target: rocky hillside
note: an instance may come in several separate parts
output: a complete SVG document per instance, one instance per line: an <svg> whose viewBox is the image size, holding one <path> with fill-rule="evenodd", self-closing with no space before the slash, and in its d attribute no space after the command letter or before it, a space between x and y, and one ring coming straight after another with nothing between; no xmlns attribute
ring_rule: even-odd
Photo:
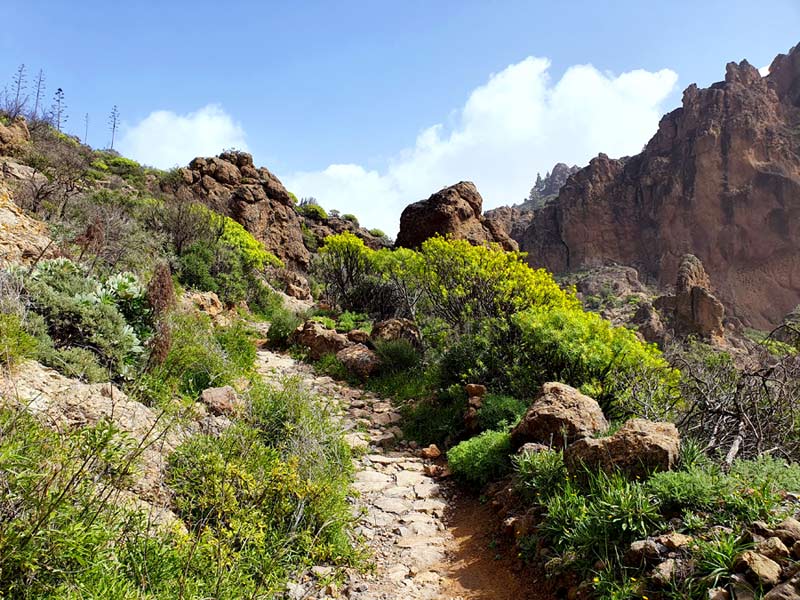
<svg viewBox="0 0 800 600"><path fill-rule="evenodd" d="M555 272L566 272L612 262L636 267L642 276L666 287L676 280L681 256L691 252L703 262L721 299L731 312L750 326L765 329L779 323L782 317L800 302L800 219L800 46L775 59L766 78L746 61L727 64L725 80L702 90L693 84L684 91L682 107L662 117L658 131L639 156L614 160L602 153L569 179L556 200L541 209L517 240L533 266L543 266Z"/></svg>

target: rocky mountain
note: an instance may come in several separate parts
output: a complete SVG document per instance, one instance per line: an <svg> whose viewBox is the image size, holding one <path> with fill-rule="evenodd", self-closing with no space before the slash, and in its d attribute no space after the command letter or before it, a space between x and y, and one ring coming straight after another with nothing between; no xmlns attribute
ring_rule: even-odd
<svg viewBox="0 0 800 600"><path fill-rule="evenodd" d="M471 182L460 182L435 193L426 200L417 202L406 207L401 216L399 233L396 242L397 246L415 248L427 239L437 234L450 235L457 239L464 239L477 244L489 242L499 243L505 250L518 250L517 243L508 235L499 222L491 218L484 217L482 213L483 200L475 185Z"/></svg>
<svg viewBox="0 0 800 600"><path fill-rule="evenodd" d="M539 209L556 198L560 190L570 176L580 169L576 165L570 167L563 163L557 163L550 172L546 173L543 179L539 173L527 199L521 204L510 206L502 206L485 212L485 216L499 223L505 232L514 240L520 240L534 218L534 211Z"/></svg>
<svg viewBox="0 0 800 600"><path fill-rule="evenodd" d="M615 160L601 154L567 180L556 201L543 207L518 239L531 264L562 272L611 263L635 266L642 276L666 287L676 281L681 258L688 253L696 255L705 266L720 299L732 313L753 327L770 328L800 302L800 51L800 45L775 59L766 78L746 61L727 64L725 80L702 90L693 84L683 92L683 105L662 118L658 130L640 155Z"/></svg>
<svg viewBox="0 0 800 600"><path fill-rule="evenodd" d="M180 199L188 201L199 201L239 222L292 270L304 272L308 269L312 254L328 235L348 231L362 238L369 247L378 248L388 244L386 239L372 235L369 231L346 219L312 214L304 215L295 210L296 199L286 189L277 177L264 167L256 168L251 155L244 152L230 151L211 158L197 157L187 167L179 170L180 179L178 183L167 183L168 191Z"/></svg>
<svg viewBox="0 0 800 600"><path fill-rule="evenodd" d="M538 172L534 186L525 202L520 207L526 209L535 210L541 208L550 201L556 198L561 189L572 174L576 173L579 169L578 165L569 166L559 162L553 168L551 172L546 173L543 179Z"/></svg>

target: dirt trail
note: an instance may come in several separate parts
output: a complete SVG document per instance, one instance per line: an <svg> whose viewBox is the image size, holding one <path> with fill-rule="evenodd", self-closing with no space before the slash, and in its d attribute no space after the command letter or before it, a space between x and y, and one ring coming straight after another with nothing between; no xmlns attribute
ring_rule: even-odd
<svg viewBox="0 0 800 600"><path fill-rule="evenodd" d="M292 599L348 597L354 600L385 600L402 598L409 600L455 599L472 600L525 600L533 586L512 569L510 561L499 555L494 542L494 519L489 509L474 499L461 494L451 482L434 480L424 472L427 462L409 450L390 450L399 435L399 416L388 401L314 373L311 367L287 356L260 350L257 367L266 380L278 385L286 377L299 377L306 387L330 401L342 416L349 444L366 452L356 459L355 489L360 493L354 501L354 514L359 515L357 531L366 541L373 555L375 569L373 573L351 575L344 590L327 590L312 578L292 585L288 593ZM324 578L324 570L316 569L317 579Z"/></svg>

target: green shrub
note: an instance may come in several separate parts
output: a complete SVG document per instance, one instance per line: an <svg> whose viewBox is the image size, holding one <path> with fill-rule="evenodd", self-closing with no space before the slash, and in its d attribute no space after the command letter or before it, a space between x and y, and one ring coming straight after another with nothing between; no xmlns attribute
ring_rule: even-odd
<svg viewBox="0 0 800 600"><path fill-rule="evenodd" d="M325 327L326 329L335 330L336 326L336 322L333 318L321 315L317 315L310 318L311 321L319 323Z"/></svg>
<svg viewBox="0 0 800 600"><path fill-rule="evenodd" d="M345 311L336 320L336 330L343 333L346 333L355 329L360 329L369 330L371 327L371 322L368 316L364 314Z"/></svg>
<svg viewBox="0 0 800 600"><path fill-rule="evenodd" d="M29 358L33 358L36 354L38 344L36 339L24 330L19 316L15 314L0 314L0 364L13 366Z"/></svg>
<svg viewBox="0 0 800 600"><path fill-rule="evenodd" d="M527 499L540 503L556 494L567 482L567 473L563 458L563 452L556 450L550 450L539 452L527 452L512 458L516 474L516 489Z"/></svg>
<svg viewBox="0 0 800 600"><path fill-rule="evenodd" d="M406 372L414 369L420 364L421 358L420 352L407 340L403 339L396 340L376 341L375 346L376 353L381 361L381 370L389 373Z"/></svg>
<svg viewBox="0 0 800 600"><path fill-rule="evenodd" d="M528 408L528 403L510 396L494 394L487 394L482 400L481 407L477 409L478 423L481 429L486 430L492 430L515 426L526 412Z"/></svg>
<svg viewBox="0 0 800 600"><path fill-rule="evenodd" d="M376 228L374 228L369 230L370 235L374 237L381 238L387 238L387 237L383 230Z"/></svg>
<svg viewBox="0 0 800 600"><path fill-rule="evenodd" d="M710 540L697 539L694 544L692 555L697 570L695 574L695 579L706 578L700 581L705 589L725 586L730 582L730 578L734 571L734 564L741 553L750 548L751 544L746 543L737 533L720 533Z"/></svg>
<svg viewBox="0 0 800 600"><path fill-rule="evenodd" d="M281 307L272 311L269 318L270 322L270 326L267 335L269 342L273 345L280 348L286 348L289 344L289 339L294 330L304 321L295 313L285 308Z"/></svg>
<svg viewBox="0 0 800 600"><path fill-rule="evenodd" d="M359 222L356 216L352 214L348 213L344 214L343 214L341 218L345 220L350 222L357 227L359 226Z"/></svg>
<svg viewBox="0 0 800 600"><path fill-rule="evenodd" d="M302 203L295 208L301 215L308 217L317 221L327 221L328 216L325 210L317 204L308 203L304 204Z"/></svg>
<svg viewBox="0 0 800 600"><path fill-rule="evenodd" d="M475 437L460 443L447 452L448 463L454 476L468 484L475 487L480 487L505 475L511 468L510 452L511 453L510 435L503 431L487 431Z"/></svg>
<svg viewBox="0 0 800 600"><path fill-rule="evenodd" d="M222 348L229 362L233 364L236 369L242 372L246 372L251 371L254 367L256 356L256 347L254 342L255 332L250 328L241 320L236 320L233 324L227 327L218 328L214 333L215 338Z"/></svg>
<svg viewBox="0 0 800 600"><path fill-rule="evenodd" d="M38 358L43 364L56 370L68 377L79 379L88 383L95 383L110 380L110 373L99 364L96 355L88 349L77 347L69 347L56 349L51 347L42 346Z"/></svg>
<svg viewBox="0 0 800 600"><path fill-rule="evenodd" d="M342 362L338 359L334 353L327 353L322 356L314 365L315 370L320 373L327 375L338 380L348 380L351 375L349 371Z"/></svg>

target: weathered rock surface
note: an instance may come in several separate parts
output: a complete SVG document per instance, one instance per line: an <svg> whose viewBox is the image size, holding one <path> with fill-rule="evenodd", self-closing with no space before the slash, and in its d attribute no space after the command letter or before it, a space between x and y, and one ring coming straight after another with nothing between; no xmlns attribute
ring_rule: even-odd
<svg viewBox="0 0 800 600"><path fill-rule="evenodd" d="M364 378L368 377L377 371L381 366L381 362L379 358L375 353L362 343L355 343L337 352L336 356L349 371L360 377Z"/></svg>
<svg viewBox="0 0 800 600"><path fill-rule="evenodd" d="M694 334L707 338L719 338L724 334L723 321L725 313L724 305L710 292L711 283L701 261L692 255L686 255L681 262L678 273L675 298L675 330L680 335L689 335Z"/></svg>
<svg viewBox="0 0 800 600"><path fill-rule="evenodd" d="M766 78L745 61L728 64L725 80L702 90L693 84L684 91L683 106L663 117L658 131L639 156L613 160L602 154L569 178L556 200L540 210L519 242L531 264L562 272L613 262L633 266L666 287L676 280L681 257L690 252L701 259L723 303L748 325L765 329L780 322L781 318L800 302L800 159L798 129L800 122L800 45L775 59Z"/></svg>
<svg viewBox="0 0 800 600"><path fill-rule="evenodd" d="M648 421L643 419L631 419L611 436L597 439L587 438L580 439L565 449L564 454L565 465L572 474L580 475L585 467L612 472L618 469L631 476L645 477L654 471L671 469L678 460L680 445L679 434L674 424Z"/></svg>
<svg viewBox="0 0 800 600"><path fill-rule="evenodd" d="M563 448L577 440L607 430L608 424L598 403L593 399L581 393L576 389L561 383L551 382L543 385L538 395L520 422L511 432L511 445L516 449L529 442L547 444L557 448Z"/></svg>
<svg viewBox="0 0 800 600"><path fill-rule="evenodd" d="M396 242L397 246L412 248L417 248L426 240L438 234L468 241L474 244L497 243L507 250L518 250L518 245L508 235L498 223L482 215L483 200L474 184L470 182L460 182L435 193L426 200L417 202L406 207L401 216L399 233Z"/></svg>
<svg viewBox="0 0 800 600"><path fill-rule="evenodd" d="M294 201L279 179L264 167L255 168L251 154L230 151L211 158L194 158L188 167L180 170L181 181L170 191L182 199L202 202L214 210L230 217L240 223L290 268L305 269L310 262L310 254L303 242L301 225L302 219L295 210Z"/></svg>
<svg viewBox="0 0 800 600"><path fill-rule="evenodd" d="M745 574L751 583L758 584L765 586L772 586L776 585L780 582L781 568L779 564L767 557L752 551L745 551L736 560L734 564L734 570Z"/></svg>
<svg viewBox="0 0 800 600"><path fill-rule="evenodd" d="M46 258L52 256L53 247L45 224L26 215L16 204L11 201L9 193L0 185L0 268L15 264L27 264L35 260L41 255Z"/></svg>
<svg viewBox="0 0 800 600"><path fill-rule="evenodd" d="M178 446L184 437L184 433L150 408L127 397L122 391L110 384L87 384L66 377L33 361L29 361L20 366L11 377L0 376L0 403L27 410L49 427L74 428L96 424L102 419L108 419L131 436L142 448L140 468L129 489L139 497L148 501L165 502L168 497L168 493L162 482L167 455Z"/></svg>
<svg viewBox="0 0 800 600"><path fill-rule="evenodd" d="M419 329L412 320L403 318L393 318L376 323L373 327L370 337L371 343L393 341L403 339L407 341L417 348L421 347L422 341L421 335Z"/></svg>
<svg viewBox="0 0 800 600"><path fill-rule="evenodd" d="M222 387L208 388L201 393L200 399L202 403L206 405L211 412L216 415L232 415L241 409L242 405L234 389L230 386L224 386Z"/></svg>
<svg viewBox="0 0 800 600"><path fill-rule="evenodd" d="M310 356L316 360L320 359L323 355L331 353L335 354L353 344L351 343L346 336L335 331L327 328L320 323L312 321L308 321L301 325L293 332L292 337L293 342L308 348Z"/></svg>
<svg viewBox="0 0 800 600"><path fill-rule="evenodd" d="M25 119L19 116L6 126L0 121L0 156L14 156L18 155L24 151L30 139L30 134Z"/></svg>

